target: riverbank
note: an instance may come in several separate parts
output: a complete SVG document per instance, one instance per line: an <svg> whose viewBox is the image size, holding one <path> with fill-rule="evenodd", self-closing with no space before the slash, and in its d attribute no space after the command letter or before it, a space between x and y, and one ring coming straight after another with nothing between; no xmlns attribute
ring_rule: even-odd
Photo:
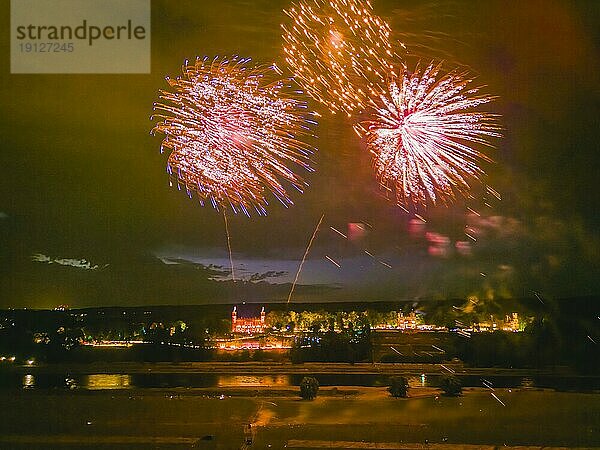
<svg viewBox="0 0 600 450"><path fill-rule="evenodd" d="M67 372L80 374L99 373L119 373L138 374L151 372L156 373L176 373L180 374L191 373L256 374L297 374L310 373L333 374L389 374L394 375L399 373L432 375L451 372L460 375L483 375L530 376L578 376L573 370L564 366L560 366L544 369L520 368L516 369L508 368L465 367L462 362L428 363L346 363L308 362L299 364L264 362L169 362L150 363L132 362L101 362L85 363L67 363L41 364L35 363L18 365L14 364L5 364L0 367L0 371L52 373L60 373Z"/></svg>
<svg viewBox="0 0 600 450"><path fill-rule="evenodd" d="M42 390L0 390L0 448L22 449L107 448L190 448L194 443L196 448L232 449L240 447L245 438L244 429L252 423L254 448L334 448L423 448L426 443L457 448L461 445L496 446L600 447L600 395L521 389L466 389L462 397L445 397L433 388L411 388L408 399L396 399L389 396L384 387L337 387L322 388L314 401L301 401L297 390L265 388L175 389L147 389L92 391ZM210 441L202 441L203 436L211 436Z"/></svg>
<svg viewBox="0 0 600 450"><path fill-rule="evenodd" d="M412 387L438 387L442 375L452 373L459 377L464 387L480 387L485 385L500 388L548 388L561 391L584 392L600 392L600 376L584 376L575 374L565 367L545 370L486 368L468 368L459 363L431 364L306 363L300 364L262 362L244 363L111 363L101 362L90 364L53 364L43 365L34 363L27 365L3 364L0 368L0 387L19 389L63 389L100 390L104 389L205 388L247 387L258 388L266 387L296 389L304 376L315 376L322 387L332 387L337 385L375 387L388 386L390 377L398 375L407 376Z"/></svg>

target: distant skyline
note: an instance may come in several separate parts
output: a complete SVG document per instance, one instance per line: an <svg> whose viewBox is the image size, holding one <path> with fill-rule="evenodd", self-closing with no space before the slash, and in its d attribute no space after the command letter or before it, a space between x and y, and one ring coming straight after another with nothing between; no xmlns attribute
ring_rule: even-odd
<svg viewBox="0 0 600 450"><path fill-rule="evenodd" d="M185 58L235 54L252 57L258 63L283 62L280 28L288 2L231 0L215 6L209 2L164 0L152 2L152 73L144 75L10 75L7 35L1 37L4 65L0 75L0 134L4 148L0 156L0 307L28 307L183 304L234 303L241 301L283 301L307 242L321 214L326 214L294 294L294 301L388 301L427 298L501 298L539 295L557 297L600 294L600 195L596 185L600 158L598 119L600 115L600 3L593 1L532 0L525 3L448 1L421 3L372 0L376 12L389 20L393 29L444 33L431 57L453 55L447 59L471 66L488 93L499 96L487 109L501 114L505 136L490 154L496 163L486 168L490 183L503 198L477 210L479 217L460 206L430 210L426 223L406 213L385 199L372 175L368 153L344 117L327 115L314 101L311 106L320 112L315 171L306 177L310 185L305 194L293 194L294 207L286 209L273 198L266 217L229 216L234 265L246 283L231 283L222 215L169 186L165 170L166 156L159 153L161 138L150 136L152 105L167 76L176 76ZM349 223L367 224L365 234L349 241L330 227L347 234ZM9 28L10 16L7 3L0 12L2 23Z"/></svg>

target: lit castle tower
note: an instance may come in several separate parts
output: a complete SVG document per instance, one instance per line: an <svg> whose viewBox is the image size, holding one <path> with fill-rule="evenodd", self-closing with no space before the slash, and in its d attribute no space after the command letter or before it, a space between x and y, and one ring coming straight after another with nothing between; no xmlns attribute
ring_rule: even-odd
<svg viewBox="0 0 600 450"><path fill-rule="evenodd" d="M234 332L235 332L237 323L237 306L234 306L234 307L231 314L231 318L232 326L231 331Z"/></svg>
<svg viewBox="0 0 600 450"><path fill-rule="evenodd" d="M234 306L231 315L231 332L234 333L257 334L263 333L266 327L265 322L266 315L264 307L261 308L260 317L242 317L240 312L240 318L238 315L237 306Z"/></svg>

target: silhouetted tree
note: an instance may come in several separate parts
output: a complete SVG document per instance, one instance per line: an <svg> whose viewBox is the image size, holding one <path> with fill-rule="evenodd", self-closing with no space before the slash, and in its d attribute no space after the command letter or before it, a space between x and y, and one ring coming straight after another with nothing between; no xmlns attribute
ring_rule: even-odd
<svg viewBox="0 0 600 450"><path fill-rule="evenodd" d="M408 397L408 381L406 377L402 376L395 376L390 378L390 384L388 388L388 392L390 393L392 397L399 398L404 398Z"/></svg>
<svg viewBox="0 0 600 450"><path fill-rule="evenodd" d="M300 384L300 395L303 399L308 400L312 400L316 398L319 387L319 384L316 378L312 377L304 377Z"/></svg>
<svg viewBox="0 0 600 450"><path fill-rule="evenodd" d="M462 391L462 385L459 379L455 376L451 374L446 374L448 375L443 375L440 382L440 386L446 396L457 396L461 395Z"/></svg>

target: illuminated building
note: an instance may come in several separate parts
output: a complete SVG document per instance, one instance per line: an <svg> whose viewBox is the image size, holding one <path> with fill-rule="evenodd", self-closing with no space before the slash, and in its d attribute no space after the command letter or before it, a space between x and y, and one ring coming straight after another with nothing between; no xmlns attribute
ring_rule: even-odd
<svg viewBox="0 0 600 450"><path fill-rule="evenodd" d="M518 313L514 312L510 315L506 315L503 328L504 331L510 331L515 332L520 331Z"/></svg>
<svg viewBox="0 0 600 450"><path fill-rule="evenodd" d="M490 315L490 320L488 321L484 321L476 323L473 323L473 328L472 326L473 331L478 332L489 332L496 331L498 328L498 324L493 315Z"/></svg>
<svg viewBox="0 0 600 450"><path fill-rule="evenodd" d="M398 324L398 328L402 330L413 330L417 329L417 317L415 312L411 310L411 312L408 316L404 316L403 312L399 312L397 315Z"/></svg>
<svg viewBox="0 0 600 450"><path fill-rule="evenodd" d="M514 312L509 315L506 315L504 321L500 320L496 320L492 314L489 321L485 321L473 324L473 331L480 332L491 332L499 330L505 331L516 332L520 331L519 318L518 313Z"/></svg>
<svg viewBox="0 0 600 450"><path fill-rule="evenodd" d="M259 334L264 333L266 327L265 322L265 311L263 306L260 313L260 317L239 317L238 315L237 306L234 306L231 315L231 330L233 333L252 334Z"/></svg>

